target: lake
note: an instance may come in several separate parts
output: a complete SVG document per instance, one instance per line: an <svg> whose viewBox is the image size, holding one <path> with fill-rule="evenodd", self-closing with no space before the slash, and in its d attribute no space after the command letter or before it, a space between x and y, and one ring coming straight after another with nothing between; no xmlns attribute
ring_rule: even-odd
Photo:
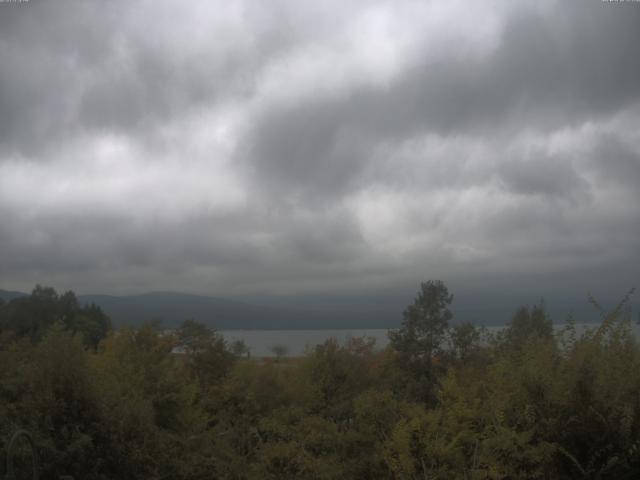
<svg viewBox="0 0 640 480"><path fill-rule="evenodd" d="M365 336L375 338L377 348L383 349L388 343L387 329L339 329L335 330L226 330L220 331L227 341L243 340L250 349L252 356L265 357L274 355L271 349L276 345L286 347L288 356L298 356L304 354L306 348L320 344L332 337L337 339L340 344L344 344L349 338ZM576 324L579 332L587 328L597 327L599 324ZM489 332L496 332L505 327L499 326L486 327ZM640 335L640 327L634 323L634 330L637 336ZM555 329L563 328L564 324L554 324Z"/></svg>

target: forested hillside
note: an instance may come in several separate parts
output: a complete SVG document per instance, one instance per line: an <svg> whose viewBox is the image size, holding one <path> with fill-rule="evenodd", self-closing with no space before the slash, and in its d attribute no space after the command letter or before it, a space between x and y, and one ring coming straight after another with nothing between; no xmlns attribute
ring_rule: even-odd
<svg viewBox="0 0 640 480"><path fill-rule="evenodd" d="M174 333L165 334L150 323L138 328L113 329L98 306L79 307L73 293L57 294L53 289L37 287L30 296L0 303L0 432L2 449L16 428L32 431L41 461L42 479L72 474L76 479L591 479L637 478L640 473L640 347L631 332L631 317L626 298L593 329L578 335L571 321L555 336L543 304L519 308L506 329L493 337L470 324L452 325L452 296L441 281L424 282L414 302L404 310L402 327L390 333L390 346L381 352L366 338L354 339L343 346L330 339L301 358L249 359L239 344L232 347L212 329L193 321L184 322Z"/></svg>

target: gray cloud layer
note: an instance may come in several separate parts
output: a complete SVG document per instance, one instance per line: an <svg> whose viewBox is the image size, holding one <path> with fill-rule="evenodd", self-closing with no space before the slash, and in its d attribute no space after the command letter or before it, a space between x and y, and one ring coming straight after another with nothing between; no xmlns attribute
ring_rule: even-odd
<svg viewBox="0 0 640 480"><path fill-rule="evenodd" d="M640 4L591 1L493 2L404 2L325 2L320 6L284 0L261 6L251 2L49 2L33 0L27 3L0 3L0 288L26 288L38 281L81 291L123 292L170 288L222 295L240 294L414 291L417 281L440 276L462 290L531 291L534 297L553 291L619 293L638 281L640 220L640 55Z"/></svg>

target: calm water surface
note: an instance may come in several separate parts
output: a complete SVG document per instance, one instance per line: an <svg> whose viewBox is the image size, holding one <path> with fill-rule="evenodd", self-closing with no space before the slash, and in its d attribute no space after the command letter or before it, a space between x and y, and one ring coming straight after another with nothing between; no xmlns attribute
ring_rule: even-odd
<svg viewBox="0 0 640 480"><path fill-rule="evenodd" d="M344 344L349 338L365 336L375 338L377 348L383 349L388 343L388 329L357 329L349 330L341 329L339 330L231 330L221 331L227 341L242 340L247 344L251 351L251 355L260 357L273 356L272 347L277 346L284 346L287 350L287 355L294 356L302 355L307 348L312 348L332 337L336 339L340 344ZM596 324L576 324L578 332L582 331L587 328L593 328L599 326ZM505 327L486 327L489 332L496 332ZM640 329L639 325L634 325L635 335L640 337ZM563 328L563 324L558 324L553 327L557 329Z"/></svg>

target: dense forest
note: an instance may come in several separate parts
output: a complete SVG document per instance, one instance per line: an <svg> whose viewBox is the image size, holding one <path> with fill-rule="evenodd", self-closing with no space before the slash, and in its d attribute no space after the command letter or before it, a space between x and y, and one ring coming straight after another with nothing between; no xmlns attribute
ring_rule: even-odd
<svg viewBox="0 0 640 480"><path fill-rule="evenodd" d="M441 281L423 282L414 303L405 308L401 328L389 332L390 345L382 351L368 338L354 338L343 346L331 339L298 358L250 358L242 345L229 345L216 331L190 320L169 333L151 322L139 328L112 329L109 320L97 305L81 306L72 291L60 295L50 288L36 287L30 296L0 303L0 437L3 459L11 433L22 428L31 432L40 458L41 478L114 479L620 479L640 476L640 349L631 329L631 314L626 308L628 296L591 329L579 332L571 318L560 331L554 331L543 304L519 308L506 328L493 336L471 324L456 324L449 309L454 298ZM30 456L24 444L17 458Z"/></svg>

